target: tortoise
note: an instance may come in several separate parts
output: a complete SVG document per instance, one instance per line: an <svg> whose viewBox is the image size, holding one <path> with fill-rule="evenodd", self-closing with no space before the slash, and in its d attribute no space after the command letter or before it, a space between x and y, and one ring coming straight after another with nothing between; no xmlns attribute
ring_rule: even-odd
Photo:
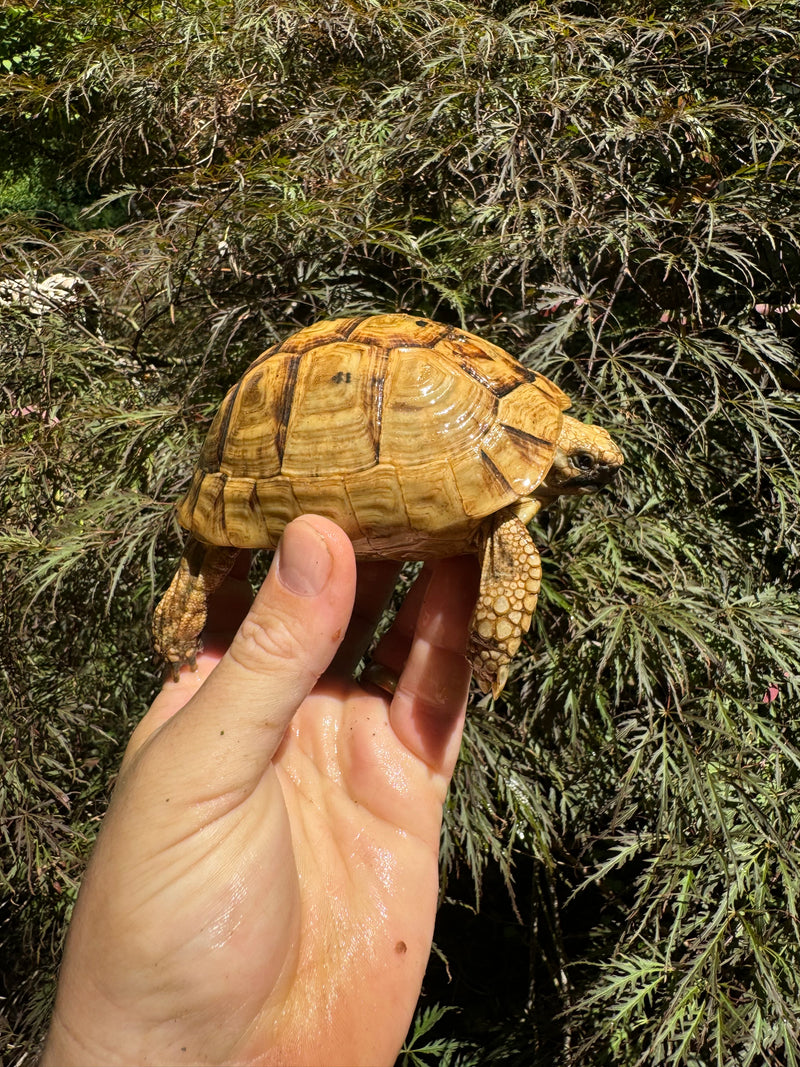
<svg viewBox="0 0 800 1067"><path fill-rule="evenodd" d="M506 683L509 665L532 621L541 581L541 561L526 524L560 494L583 494L611 481L624 459L606 430L564 415L571 401L552 381L523 365L499 347L461 329L406 314L377 314L320 321L296 332L258 357L226 396L208 432L190 487L176 509L179 522L190 532L177 573L155 612L153 625L155 649L176 676L182 663L194 664L206 615L206 599L226 576L241 548L275 548L287 523L302 513L314 512L334 520L351 538L357 558L406 561L478 553L481 565L479 597L471 623L468 654L480 689L497 697Z"/></svg>

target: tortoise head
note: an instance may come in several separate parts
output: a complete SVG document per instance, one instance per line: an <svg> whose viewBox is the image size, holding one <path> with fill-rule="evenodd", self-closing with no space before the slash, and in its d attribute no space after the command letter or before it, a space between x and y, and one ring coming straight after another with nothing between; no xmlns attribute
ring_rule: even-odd
<svg viewBox="0 0 800 1067"><path fill-rule="evenodd" d="M581 494L593 491L612 481L624 461L623 455L606 430L598 426L585 424L564 414L552 466L540 488L548 496Z"/></svg>

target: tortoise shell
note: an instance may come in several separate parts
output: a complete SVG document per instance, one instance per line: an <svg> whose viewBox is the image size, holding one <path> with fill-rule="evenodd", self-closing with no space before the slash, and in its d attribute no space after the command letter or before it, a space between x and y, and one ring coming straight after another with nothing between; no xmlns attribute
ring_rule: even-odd
<svg viewBox="0 0 800 1067"><path fill-rule="evenodd" d="M534 492L551 466L568 397L547 378L526 368L499 347L460 329L402 313L325 320L300 330L259 356L227 395L208 432L190 488L177 509L180 523L207 544L240 548L275 548L286 524L301 513L312 512L332 518L350 536L358 556L411 559L447 556L473 549L478 528L487 516Z"/></svg>

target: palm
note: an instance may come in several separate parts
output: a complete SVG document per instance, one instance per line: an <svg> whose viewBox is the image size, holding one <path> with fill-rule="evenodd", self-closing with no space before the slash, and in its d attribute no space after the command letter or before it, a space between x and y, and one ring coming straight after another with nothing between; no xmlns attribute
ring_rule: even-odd
<svg viewBox="0 0 800 1067"><path fill-rule="evenodd" d="M438 890L438 836L447 778L433 774L400 743L390 725L386 700L355 687L323 685L301 708L278 758L277 771L292 832L297 875L298 908L289 917L298 960L287 998L300 1029L283 1037L290 1042L284 1062L302 1062L303 1053L327 1044L321 1063L386 1063L388 1050L396 1050L403 1040L420 987L430 947ZM331 1001L321 1001L313 976L325 972ZM327 1018L336 1017L339 1033L329 1034Z"/></svg>
<svg viewBox="0 0 800 1067"><path fill-rule="evenodd" d="M356 598L356 617L332 670L301 704L267 766L249 736L226 724L225 708L200 718L196 677L182 675L180 684L167 686L132 738L115 795L82 895L71 938L87 941L105 1013L147 1013L149 1034L157 1027L163 1038L159 1054L162 1062L337 1064L392 1063L412 1015L430 947L438 887L437 853L442 804L455 758L469 672L462 652L472 587L464 574L465 561L452 561L448 597L458 603L445 611L444 584L412 639L422 597L413 593L380 648L382 661L396 671L407 665L394 699L348 678L395 572L373 567ZM223 632L238 621L244 609L245 586L233 584L217 601ZM225 632L200 659L199 681L212 671L228 638ZM98 934L92 901L101 901L110 935ZM123 940L124 969L106 950L110 937ZM123 859L114 853L118 841L125 842ZM196 693L186 712L177 710ZM435 707L441 697L451 708Z"/></svg>

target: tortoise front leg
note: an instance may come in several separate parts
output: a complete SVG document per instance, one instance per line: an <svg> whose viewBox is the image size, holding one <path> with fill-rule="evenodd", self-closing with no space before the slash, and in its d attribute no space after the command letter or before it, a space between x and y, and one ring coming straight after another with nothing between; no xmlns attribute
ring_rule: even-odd
<svg viewBox="0 0 800 1067"><path fill-rule="evenodd" d="M169 665L174 681L178 679L180 666L186 663L196 670L196 656L201 648L200 634L206 621L208 597L218 588L229 572L240 551L236 548L206 545L191 535L184 548L177 571L167 591L155 609L153 620L153 638L156 654Z"/></svg>
<svg viewBox="0 0 800 1067"><path fill-rule="evenodd" d="M525 524L514 510L508 508L492 518L483 533L479 550L482 564L479 595L471 623L468 652L478 684L483 692L491 692L496 699L505 685L508 674L508 666L518 649L523 635L528 631L536 605L541 582L541 563L539 554Z"/></svg>

